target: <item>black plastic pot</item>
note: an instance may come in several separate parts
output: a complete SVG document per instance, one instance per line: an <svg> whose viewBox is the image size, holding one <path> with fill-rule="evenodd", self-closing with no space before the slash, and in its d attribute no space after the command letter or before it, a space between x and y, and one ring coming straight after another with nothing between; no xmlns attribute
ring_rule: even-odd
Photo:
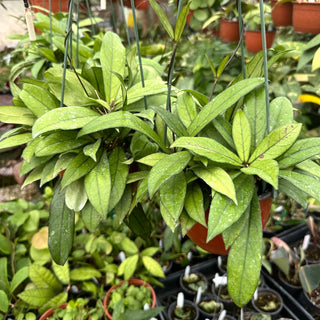
<svg viewBox="0 0 320 320"><path fill-rule="evenodd" d="M233 311L236 307L236 306L232 300L233 299L229 298L223 297L227 295L227 285L216 288L214 282L212 285L212 293L216 300L223 303L224 306L226 310ZM220 295L224 294L223 295L223 296Z"/></svg>
<svg viewBox="0 0 320 320"><path fill-rule="evenodd" d="M254 309L258 312L269 315L274 316L276 316L280 314L284 304L281 295L277 292L276 291L269 288L260 288L262 289L258 289L258 300L256 301L254 300L254 296L251 300L251 303ZM258 304L261 298L265 298L268 302L269 300L274 297L275 297L278 302L279 305L280 306L273 310L271 309L267 309L270 307L260 307Z"/></svg>
<svg viewBox="0 0 320 320"><path fill-rule="evenodd" d="M302 286L299 286L291 284L285 279L285 276L279 269L278 274L279 282L290 294L294 296L298 296L301 292L302 290Z"/></svg>
<svg viewBox="0 0 320 320"><path fill-rule="evenodd" d="M184 274L181 274L179 281L180 286L185 295L188 299L193 300L196 294L197 294L197 290L193 290L188 287L187 284L184 279ZM204 281L206 285L206 289L201 291L203 292L207 291L208 287L208 281L205 275L200 272L196 272L190 271L190 275L193 274L194 274L198 276Z"/></svg>
<svg viewBox="0 0 320 320"><path fill-rule="evenodd" d="M316 316L316 315L319 316L320 314L320 307L316 306L311 300L308 294L303 290L299 297L299 300L301 304L305 307L305 309L313 315Z"/></svg>
<svg viewBox="0 0 320 320"><path fill-rule="evenodd" d="M218 302L212 294L208 293L203 293L205 294L202 294L200 302L197 304L201 318L201 319L205 319L209 318L209 319L214 315L212 314L217 313L223 310L224 308L223 304L222 302ZM213 299L216 303L220 304L220 308L212 311L213 312L208 312L204 310L201 306L202 301L203 302L207 302L212 301ZM196 303L196 299L195 297L194 303Z"/></svg>
<svg viewBox="0 0 320 320"><path fill-rule="evenodd" d="M199 318L199 310L198 308L192 301L188 300L184 300L184 307L186 308L190 308L190 309L192 313L192 317L190 317L190 320L198 320ZM173 302L169 307L168 312L168 318L169 320L173 320L173 314L176 308L177 304L177 302Z"/></svg>

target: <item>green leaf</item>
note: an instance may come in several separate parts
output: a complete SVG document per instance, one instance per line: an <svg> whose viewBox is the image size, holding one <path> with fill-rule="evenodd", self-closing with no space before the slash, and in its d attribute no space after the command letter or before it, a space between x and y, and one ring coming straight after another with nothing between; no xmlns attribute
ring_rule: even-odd
<svg viewBox="0 0 320 320"><path fill-rule="evenodd" d="M241 171L246 174L249 175L257 175L263 180L270 184L277 190L278 188L278 179L279 169L277 161L269 159L266 160L262 159L257 159L257 160L250 164L250 166L242 168Z"/></svg>
<svg viewBox="0 0 320 320"><path fill-rule="evenodd" d="M251 92L245 97L244 106L244 112L250 124L252 141L251 142L251 146L253 150L258 146L265 136L267 128L266 102L265 95L265 91L264 86L258 89Z"/></svg>
<svg viewBox="0 0 320 320"><path fill-rule="evenodd" d="M94 277L99 278L102 276L100 272L96 269L92 267L80 267L70 271L70 279L73 281L83 281L92 279Z"/></svg>
<svg viewBox="0 0 320 320"><path fill-rule="evenodd" d="M125 320L129 319L134 320L148 320L152 318L152 317L156 317L164 308L165 307L156 307L148 310L128 310L121 314L119 320Z"/></svg>
<svg viewBox="0 0 320 320"><path fill-rule="evenodd" d="M41 175L40 187L41 187L46 183L49 181L53 180L56 176L53 175L55 166L58 159L58 157L56 156L48 161L44 166L42 170Z"/></svg>
<svg viewBox="0 0 320 320"><path fill-rule="evenodd" d="M196 106L194 101L192 97L189 93L185 92L182 94L178 95L176 109L177 107L177 112L180 119L185 127L188 127L196 116L197 114Z"/></svg>
<svg viewBox="0 0 320 320"><path fill-rule="evenodd" d="M28 142L24 149L22 154L22 158L26 161L23 161L29 163L34 155L35 150L38 145L39 142L41 141L43 137L40 136Z"/></svg>
<svg viewBox="0 0 320 320"><path fill-rule="evenodd" d="M163 120L172 131L179 136L188 136L188 133L184 125L176 115L159 106L150 106Z"/></svg>
<svg viewBox="0 0 320 320"><path fill-rule="evenodd" d="M90 141L88 137L84 137L77 139L77 131L59 131L42 138L38 143L35 149L35 153L37 157L52 155L72 150L82 146Z"/></svg>
<svg viewBox="0 0 320 320"><path fill-rule="evenodd" d="M118 94L121 84L120 80L118 78L114 73L118 74L122 77L124 77L126 58L125 53L125 49L119 36L112 32L106 32L103 38L100 53L100 60L102 65L104 88L105 94L105 98L110 106L116 98Z"/></svg>
<svg viewBox="0 0 320 320"><path fill-rule="evenodd" d="M0 236L0 252L5 255L9 255L12 251L12 245L9 239L3 235L1 233Z"/></svg>
<svg viewBox="0 0 320 320"><path fill-rule="evenodd" d="M282 178L288 181L294 185L299 189L310 196L320 201L320 181L310 176L295 172L292 171L280 170L279 175Z"/></svg>
<svg viewBox="0 0 320 320"><path fill-rule="evenodd" d="M218 116L212 121L214 125L214 126L217 130L219 133L233 150L235 150L235 147L234 142L232 136L232 126L229 121L227 121L224 117L220 116Z"/></svg>
<svg viewBox="0 0 320 320"><path fill-rule="evenodd" d="M79 179L89 173L94 167L96 163L92 159L92 158L86 156L82 153L79 153L78 155L74 157L68 166L63 176L61 183L61 188L63 189L70 184L75 181Z"/></svg>
<svg viewBox="0 0 320 320"><path fill-rule="evenodd" d="M97 159L96 160L97 151L98 151L101 144L101 139L99 139L94 142L94 143L87 145L83 148L83 152L86 156L90 156L96 163Z"/></svg>
<svg viewBox="0 0 320 320"><path fill-rule="evenodd" d="M174 31L174 40L178 42L180 39L185 27L188 14L189 14L189 9L190 3L186 4L188 5L183 6L177 19L177 20Z"/></svg>
<svg viewBox="0 0 320 320"><path fill-rule="evenodd" d="M305 292L309 293L311 295L312 291L316 289L320 284L320 265L318 264L309 264L311 265L302 266L299 271L299 278L301 282L301 284Z"/></svg>
<svg viewBox="0 0 320 320"><path fill-rule="evenodd" d="M63 292L55 296L50 299L38 309L39 313L42 314L49 309L52 308L56 309L59 306L68 301L68 292Z"/></svg>
<svg viewBox="0 0 320 320"><path fill-rule="evenodd" d="M106 218L108 212L109 202L111 190L111 182L110 167L108 157L106 152L104 152L96 166L95 166L85 178L85 189L89 199L92 205L95 209L102 217Z"/></svg>
<svg viewBox="0 0 320 320"><path fill-rule="evenodd" d="M197 183L192 183L188 185L184 205L185 209L190 217L194 220L200 223L205 226L206 226L205 214L203 200L204 202L202 191L200 187Z"/></svg>
<svg viewBox="0 0 320 320"><path fill-rule="evenodd" d="M126 186L125 190L120 200L114 208L113 211L114 211L119 222L120 223L122 223L124 219L129 212L132 200L132 187L128 185L129 186Z"/></svg>
<svg viewBox="0 0 320 320"><path fill-rule="evenodd" d="M8 275L7 268L8 262L7 258L3 257L1 258L0 259L0 290L2 290L9 294L9 289L10 287L8 279Z"/></svg>
<svg viewBox="0 0 320 320"><path fill-rule="evenodd" d="M266 136L258 146L249 159L249 164L259 158L264 160L277 158L290 148L299 136L301 130L302 124L289 124L291 125L286 125L274 130Z"/></svg>
<svg viewBox="0 0 320 320"><path fill-rule="evenodd" d="M83 221L85 226L87 227L90 232L94 232L98 226L101 220L101 218L99 214L94 208L90 202L87 202L85 206L81 212L81 217Z"/></svg>
<svg viewBox="0 0 320 320"><path fill-rule="evenodd" d="M62 291L63 288L62 285L54 275L51 271L44 267L34 263L29 266L29 276L31 280L35 285L38 288L49 288L57 292Z"/></svg>
<svg viewBox="0 0 320 320"><path fill-rule="evenodd" d="M138 131L144 134L150 138L158 144L162 149L166 149L163 143L158 136L145 122L134 115L128 112L122 111L110 113L99 117L93 121L89 123L82 128L79 133L79 137L84 135L89 134L107 129L113 128L117 128L121 127L128 128Z"/></svg>
<svg viewBox="0 0 320 320"><path fill-rule="evenodd" d="M41 307L46 303L52 298L56 295L55 291L50 288L37 288L39 289L34 289L26 290L17 295L19 296L18 297L25 302L35 307Z"/></svg>
<svg viewBox="0 0 320 320"><path fill-rule="evenodd" d="M11 282L10 287L10 292L13 293L29 276L29 267L27 266L18 270L14 275Z"/></svg>
<svg viewBox="0 0 320 320"><path fill-rule="evenodd" d="M68 166L72 161L75 157L76 155L77 154L69 152L71 153L65 153L59 156L54 169L53 176L57 176L57 175L68 167Z"/></svg>
<svg viewBox="0 0 320 320"><path fill-rule="evenodd" d="M83 127L92 120L99 118L99 114L91 109L84 107L66 107L54 109L46 113L35 122L32 129L34 138L38 136L43 133L56 130L69 130L81 128Z"/></svg>
<svg viewBox="0 0 320 320"><path fill-rule="evenodd" d="M67 207L65 203L65 191L61 190L61 186L59 184L55 191L50 205L49 226L49 238L48 243L50 252L53 259L56 263L63 266L67 259L72 248L74 233L74 212Z"/></svg>
<svg viewBox="0 0 320 320"><path fill-rule="evenodd" d="M314 72L316 70L320 68L320 46L316 51L313 58L312 63L312 72Z"/></svg>
<svg viewBox="0 0 320 320"><path fill-rule="evenodd" d="M155 0L150 0L149 2L157 15L162 25L167 32L169 36L172 40L177 40L175 36L174 32L170 23L167 17Z"/></svg>
<svg viewBox="0 0 320 320"><path fill-rule="evenodd" d="M313 175L319 178L320 178L320 167L318 164L311 160L306 160L296 165L296 167L302 170L312 174Z"/></svg>
<svg viewBox="0 0 320 320"><path fill-rule="evenodd" d="M85 205L87 201L88 197L86 191L83 179L80 179L73 182L66 187L65 200L65 202L67 206L70 210L77 211L81 211Z"/></svg>
<svg viewBox="0 0 320 320"><path fill-rule="evenodd" d="M60 265L56 264L53 260L52 267L52 268L56 276L63 285L68 285L70 282L70 273L68 260L64 265Z"/></svg>
<svg viewBox="0 0 320 320"><path fill-rule="evenodd" d="M215 193L211 203L210 208L208 222L208 227L207 242L222 232L229 227L238 220L249 205L255 190L255 186L253 177L249 176L241 175L234 180L235 190L237 196L238 206L230 199L225 196L218 193Z"/></svg>
<svg viewBox="0 0 320 320"><path fill-rule="evenodd" d="M176 147L181 147L189 150L198 155L203 156L207 158L212 161L222 163L230 164L236 166L241 166L242 164L241 160L237 156L237 155L232 152L228 149L219 143L212 139L203 137L181 137L176 140L171 146L171 148Z"/></svg>
<svg viewBox="0 0 320 320"><path fill-rule="evenodd" d="M251 136L250 125L248 120L245 114L242 110L238 110L234 118L232 128L232 133L234 144L236 148L239 157L241 161L246 163L248 160L250 155L251 145Z"/></svg>
<svg viewBox="0 0 320 320"><path fill-rule="evenodd" d="M5 292L1 290L0 291L0 312L5 313L7 313L9 309L9 300Z"/></svg>
<svg viewBox="0 0 320 320"><path fill-rule="evenodd" d="M0 142L0 149L8 148L18 146L26 143L32 140L32 136L31 133L22 133L24 134L19 134L9 137L4 140Z"/></svg>
<svg viewBox="0 0 320 320"><path fill-rule="evenodd" d="M173 176L179 173L186 167L190 160L191 156L189 152L184 151L168 155L164 158L158 161L151 170L149 175L148 182L148 189L150 198L152 198L154 194L159 188L163 183Z"/></svg>
<svg viewBox="0 0 320 320"><path fill-rule="evenodd" d="M154 153L137 160L137 162L153 167L158 161L166 157L167 155L164 153L160 153Z"/></svg>
<svg viewBox="0 0 320 320"><path fill-rule="evenodd" d="M278 160L280 169L288 168L320 154L320 138L307 138L296 141Z"/></svg>
<svg viewBox="0 0 320 320"><path fill-rule="evenodd" d="M235 304L241 307L249 302L256 289L260 277L261 263L262 233L262 229L260 211L258 197L255 195L250 205L251 209L246 211L246 217L243 222L243 226L237 238L231 247L228 258L228 290L231 297Z"/></svg>
<svg viewBox="0 0 320 320"><path fill-rule="evenodd" d="M23 125L32 126L36 118L35 117L33 113L28 109L24 107L12 106L1 106L0 109L0 121L4 123L22 124Z"/></svg>
<svg viewBox="0 0 320 320"><path fill-rule="evenodd" d="M224 70L225 67L230 57L229 55L225 57L224 57L220 64L219 65L217 72L217 76L219 79L221 75Z"/></svg>
<svg viewBox="0 0 320 320"><path fill-rule="evenodd" d="M290 100L285 97L278 97L274 99L273 99L270 104L270 131L272 131L277 128L281 127L281 126L293 123L294 117L294 109Z"/></svg>
<svg viewBox="0 0 320 320"><path fill-rule="evenodd" d="M125 189L129 170L129 166L123 163L126 159L125 153L122 148L115 148L112 152L109 157L109 161L111 181L111 188L110 195L108 212L110 212L117 204L121 198L123 194Z"/></svg>
<svg viewBox="0 0 320 320"><path fill-rule="evenodd" d="M137 246L134 241L126 237L126 238L123 239L120 244L122 250L125 251L126 254L131 255L138 254L139 250Z"/></svg>
<svg viewBox="0 0 320 320"><path fill-rule="evenodd" d="M151 275L156 277L165 278L165 275L162 269L160 264L155 260L149 256L142 256L142 261L145 267Z"/></svg>
<svg viewBox="0 0 320 320"><path fill-rule="evenodd" d="M204 181L214 190L220 193L225 195L232 200L237 204L237 200L236 196L235 189L232 179L226 171L219 167L211 166L206 167L197 167L193 168L194 173L200 178ZM194 217L192 218L197 220Z"/></svg>
<svg viewBox="0 0 320 320"><path fill-rule="evenodd" d="M183 209L184 205L184 201L186 194L187 185L185 176L183 171L172 176L162 183L160 187L160 210L163 218L167 225L174 231L181 213Z"/></svg>
<svg viewBox="0 0 320 320"><path fill-rule="evenodd" d="M59 107L59 101L46 89L39 86L34 85L30 84L24 84L23 89L20 93L19 97L20 97L30 111L38 118L47 112L51 110Z"/></svg>
<svg viewBox="0 0 320 320"><path fill-rule="evenodd" d="M197 134L209 123L217 116L221 113L225 111L235 103L242 97L258 86L259 86L263 83L263 79L258 78L254 79L248 79L240 81L234 85L228 88L221 93L206 105L195 118L187 129L191 136L195 136Z"/></svg>
<svg viewBox="0 0 320 320"><path fill-rule="evenodd" d="M140 252L141 256L147 256L151 257L155 255L157 252L161 251L161 248L157 247L149 247L147 248L142 251L141 250L141 254Z"/></svg>
<svg viewBox="0 0 320 320"><path fill-rule="evenodd" d="M120 265L118 269L118 275L124 275L124 279L126 280L130 279L133 275L137 267L139 256L140 255L136 254L134 255L129 257L124 260Z"/></svg>

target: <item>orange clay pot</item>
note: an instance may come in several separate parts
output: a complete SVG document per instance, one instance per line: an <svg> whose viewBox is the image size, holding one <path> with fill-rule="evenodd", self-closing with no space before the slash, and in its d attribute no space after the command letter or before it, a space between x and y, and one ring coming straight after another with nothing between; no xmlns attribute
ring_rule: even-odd
<svg viewBox="0 0 320 320"><path fill-rule="evenodd" d="M220 32L219 32L221 40L228 43L231 42L235 42L239 41L240 37L239 32L239 22L237 21L230 21L226 19L222 19L220 22Z"/></svg>
<svg viewBox="0 0 320 320"><path fill-rule="evenodd" d="M59 1L60 1L61 7L61 11L64 12L68 12L68 8L69 0L55 0L51 0L51 11L54 13L60 12L60 10ZM49 10L49 0L29 0L30 5L33 6L37 6L42 7L48 10ZM34 12L40 12L45 13L44 11L34 8L33 7Z"/></svg>
<svg viewBox="0 0 320 320"><path fill-rule="evenodd" d="M219 255L225 255L230 251L225 248L224 242L221 234L215 237L207 243L206 241L207 237L207 233L208 229L200 223L196 223L188 232L187 234L192 241L200 247L205 250L211 253ZM267 198L260 201L261 218L262 224L262 228L264 228L268 220L270 213L272 202L272 198ZM206 213L206 221L208 218L209 208Z"/></svg>
<svg viewBox="0 0 320 320"><path fill-rule="evenodd" d="M292 24L296 32L317 34L320 33L320 3L318 2L313 3L309 2L293 2L293 9Z"/></svg>
<svg viewBox="0 0 320 320"><path fill-rule="evenodd" d="M276 0L272 0L272 19L275 26L288 26L292 25L292 18L293 6L291 2L284 3L276 5L278 1Z"/></svg>
<svg viewBox="0 0 320 320"><path fill-rule="evenodd" d="M134 0L134 3L135 9L142 10L146 10L148 8L149 4L149 0ZM131 1L130 0L127 0L123 1L124 6L131 8L132 8L131 3Z"/></svg>
<svg viewBox="0 0 320 320"><path fill-rule="evenodd" d="M262 35L260 31L254 31L249 30L245 31L245 45L248 51L252 53L256 53L262 50ZM267 49L271 48L272 45L276 34L276 31L267 31L266 34L266 39Z"/></svg>

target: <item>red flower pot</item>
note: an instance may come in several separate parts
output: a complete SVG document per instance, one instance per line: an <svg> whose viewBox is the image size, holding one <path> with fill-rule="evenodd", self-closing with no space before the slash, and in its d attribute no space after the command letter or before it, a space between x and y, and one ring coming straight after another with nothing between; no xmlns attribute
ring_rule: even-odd
<svg viewBox="0 0 320 320"><path fill-rule="evenodd" d="M201 224L197 222L188 232L187 234L191 240L193 240L198 246L207 251L214 254L223 255L228 254L229 249L228 251L225 247L223 239L221 233L208 242L206 242L208 229ZM268 220L271 208L272 202L272 198L267 198L260 201L261 218L262 224L262 228L264 228ZM207 217L209 212L209 208L206 213Z"/></svg>
<svg viewBox="0 0 320 320"><path fill-rule="evenodd" d="M68 12L68 8L69 0L52 0L51 3L51 11L54 13L60 12L60 6L61 4L61 11L64 12ZM48 10L49 10L49 0L29 0L30 5L33 6L37 6L42 7ZM40 12L44 13L44 11L34 8L34 12ZM59 4L60 1L60 5Z"/></svg>
<svg viewBox="0 0 320 320"><path fill-rule="evenodd" d="M52 316L53 315L55 310L54 308L52 308L48 309L45 313L43 313L39 319L40 320L45 320ZM61 305L60 304L59 309L65 309L67 307L68 303L65 303Z"/></svg>
<svg viewBox="0 0 320 320"><path fill-rule="evenodd" d="M288 26L292 25L292 17L293 7L291 2L284 3L276 5L278 1L276 0L272 0L272 16L273 22L275 26Z"/></svg>
<svg viewBox="0 0 320 320"><path fill-rule="evenodd" d="M247 30L245 33L245 45L248 51L252 53L256 53L262 50L262 35L260 31L255 31ZM266 34L266 39L267 49L271 48L272 45L276 34L276 31L267 31Z"/></svg>
<svg viewBox="0 0 320 320"><path fill-rule="evenodd" d="M292 22L294 29L296 32L317 34L320 33L320 3L318 2L313 3L309 2L304 2L300 3L295 1L293 4L293 11Z"/></svg>
<svg viewBox="0 0 320 320"><path fill-rule="evenodd" d="M129 279L128 281L129 285L142 286L148 287L150 289L152 297L152 305L149 307L154 308L156 305L156 294L154 290L150 284L140 279ZM112 319L112 315L109 313L108 306L110 299L112 291L116 288L120 286L121 286L124 281L121 281L120 284L112 286L107 292L104 298L103 305L104 303L105 313L107 317L107 318L111 320Z"/></svg>
<svg viewBox="0 0 320 320"><path fill-rule="evenodd" d="M142 10L146 10L148 8L149 4L149 0L134 0L134 3L135 9ZM130 0L127 0L123 1L124 6L131 8L132 8L131 3L131 1Z"/></svg>
<svg viewBox="0 0 320 320"><path fill-rule="evenodd" d="M240 38L239 33L239 22L237 21L230 21L226 19L222 19L220 22L220 37L223 42L235 42L239 41Z"/></svg>

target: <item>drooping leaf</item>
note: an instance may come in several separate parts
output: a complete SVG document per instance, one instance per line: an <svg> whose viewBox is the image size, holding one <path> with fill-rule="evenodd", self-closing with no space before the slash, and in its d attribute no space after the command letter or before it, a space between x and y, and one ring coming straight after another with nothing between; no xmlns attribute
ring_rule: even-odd
<svg viewBox="0 0 320 320"><path fill-rule="evenodd" d="M80 179L73 182L66 187L65 200L66 204L70 210L76 211L81 211L85 205L87 201L88 197L86 191L83 179Z"/></svg>
<svg viewBox="0 0 320 320"><path fill-rule="evenodd" d="M241 166L242 164L241 160L237 156L237 155L232 152L228 149L219 143L212 139L203 137L181 137L176 140L171 146L171 148L176 147L181 147L189 150L198 155L203 156L207 158L212 161L222 163L230 164L236 166Z"/></svg>
<svg viewBox="0 0 320 320"><path fill-rule="evenodd" d="M110 167L107 152L104 152L99 161L96 165L85 178L85 189L89 199L92 205L97 211L101 216L105 218L108 212L110 195L111 191L111 182Z"/></svg>
<svg viewBox="0 0 320 320"><path fill-rule="evenodd" d="M29 173L21 187L22 190L25 186L26 186L36 181L41 179L42 173L45 166L45 164L41 164Z"/></svg>
<svg viewBox="0 0 320 320"><path fill-rule="evenodd" d="M232 149L235 150L235 147L234 142L232 136L232 126L229 121L227 121L224 117L220 116L218 116L212 121L214 125L214 126L218 131L220 134Z"/></svg>
<svg viewBox="0 0 320 320"><path fill-rule="evenodd" d="M29 265L18 270L14 275L10 284L10 289L11 293L15 293L14 292L29 276Z"/></svg>
<svg viewBox="0 0 320 320"><path fill-rule="evenodd" d="M101 218L99 214L94 208L91 204L90 202L87 202L85 206L81 212L81 217L83 221L85 226L87 227L90 232L94 232L98 226L101 220Z"/></svg>
<svg viewBox="0 0 320 320"><path fill-rule="evenodd" d="M248 162L251 163L257 159L275 159L281 155L291 147L298 137L300 133L302 125L300 124L289 124L291 125L286 125L274 130L265 137L252 154Z"/></svg>
<svg viewBox="0 0 320 320"><path fill-rule="evenodd" d="M32 112L28 109L24 107L12 106L1 106L0 109L0 121L4 123L22 124L23 125L32 126L36 118Z"/></svg>
<svg viewBox="0 0 320 320"><path fill-rule="evenodd" d="M211 240L214 237L222 232L229 227L238 220L249 205L255 190L254 180L252 176L239 175L234 181L235 191L237 196L238 206L230 199L225 196L218 193L215 193L211 203L210 208L208 222L208 228L207 241Z"/></svg>
<svg viewBox="0 0 320 320"><path fill-rule="evenodd" d="M97 153L101 144L101 139L97 139L94 143L86 145L83 149L84 154L87 156L89 156L96 162L97 160L96 155L97 157Z"/></svg>
<svg viewBox="0 0 320 320"><path fill-rule="evenodd" d="M35 263L34 263L29 266L29 276L31 280L36 286L38 288L50 288L53 290L58 292L62 290L62 285L51 271L48 269Z"/></svg>
<svg viewBox="0 0 320 320"><path fill-rule="evenodd" d="M43 168L41 175L40 186L41 187L46 183L50 181L56 177L55 175L54 177L54 170L58 157L56 156L48 161Z"/></svg>
<svg viewBox="0 0 320 320"><path fill-rule="evenodd" d="M298 202L303 208L307 208L308 204L308 194L304 192L295 185L295 184L288 181L284 179L280 179L279 182L279 190L284 193L291 198Z"/></svg>
<svg viewBox="0 0 320 320"><path fill-rule="evenodd" d="M70 272L69 265L68 261L62 266L63 265L59 265L54 262L52 264L52 268L56 276L63 285L68 285L70 282Z"/></svg>
<svg viewBox="0 0 320 320"><path fill-rule="evenodd" d="M48 243L50 252L53 259L56 263L63 266L67 259L72 248L74 233L74 212L67 207L65 203L65 190L61 190L61 186L59 184L54 192L54 194L50 205L49 226L49 238Z"/></svg>
<svg viewBox="0 0 320 320"><path fill-rule="evenodd" d="M302 162L297 164L296 167L302 170L312 174L313 175L319 178L320 178L320 166L313 161L311 160L306 160Z"/></svg>
<svg viewBox="0 0 320 320"><path fill-rule="evenodd" d="M206 105L199 113L187 129L191 136L194 136L198 133L210 122L218 115L226 110L239 100L240 98L248 93L255 88L259 86L263 83L263 79L255 78L257 79L248 79L240 81L234 85L228 88L221 93Z"/></svg>
<svg viewBox="0 0 320 320"><path fill-rule="evenodd" d="M114 211L119 222L121 224L128 213L129 212L132 200L132 187L129 185L128 184L120 200L116 206L114 207Z"/></svg>
<svg viewBox="0 0 320 320"><path fill-rule="evenodd" d="M239 306L243 306L249 302L256 289L260 277L261 263L262 231L260 211L258 197L255 195L252 200L250 210L246 210L247 214L241 231L231 247L228 258L228 291L233 301Z"/></svg>
<svg viewBox="0 0 320 320"><path fill-rule="evenodd" d="M65 153L59 156L59 158L56 163L53 174L53 176L56 176L61 172L65 170L75 157L77 154L71 152L69 153Z"/></svg>
<svg viewBox="0 0 320 320"><path fill-rule="evenodd" d="M187 165L191 158L190 152L184 151L168 155L164 158L158 161L151 170L149 175L148 182L148 186L149 196L152 198L154 194L159 188L162 184L173 176L181 172Z"/></svg>
<svg viewBox="0 0 320 320"><path fill-rule="evenodd" d="M184 198L185 200L187 186L185 176L183 171L172 176L163 183L160 187L160 209L163 219L173 232L178 222L179 217L183 209L184 205Z"/></svg>
<svg viewBox="0 0 320 320"><path fill-rule="evenodd" d="M1 141L0 144L0 149L8 148L18 146L27 143L32 140L32 136L31 133L21 133L23 134L18 134L7 138Z"/></svg>

